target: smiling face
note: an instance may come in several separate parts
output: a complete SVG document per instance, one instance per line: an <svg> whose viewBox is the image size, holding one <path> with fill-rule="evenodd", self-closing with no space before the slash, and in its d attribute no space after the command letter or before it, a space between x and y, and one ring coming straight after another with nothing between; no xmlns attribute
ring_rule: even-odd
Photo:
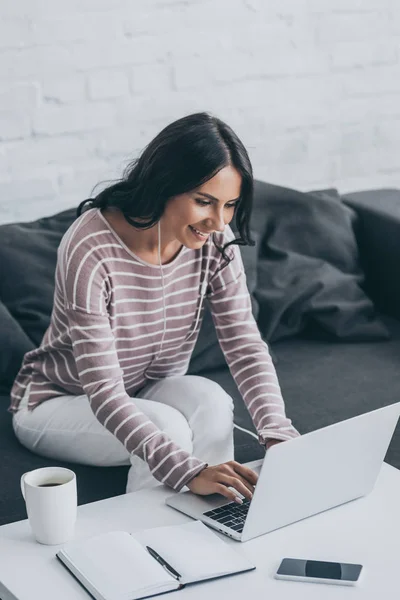
<svg viewBox="0 0 400 600"><path fill-rule="evenodd" d="M172 240L173 238L188 248L195 249L202 246L213 232L222 232L226 225L230 223L234 215L235 205L239 202L241 187L241 177L234 167L228 166L220 170L215 176L199 187L192 191L171 198L167 204L161 220L162 228Z"/></svg>

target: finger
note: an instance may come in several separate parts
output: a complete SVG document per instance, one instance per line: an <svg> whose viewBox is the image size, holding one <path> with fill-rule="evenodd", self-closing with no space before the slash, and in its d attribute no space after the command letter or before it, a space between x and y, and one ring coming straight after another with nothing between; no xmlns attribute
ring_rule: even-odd
<svg viewBox="0 0 400 600"><path fill-rule="evenodd" d="M232 461L231 465L236 473L237 473L251 484L255 486L258 480L258 475L251 469L235 461Z"/></svg>
<svg viewBox="0 0 400 600"><path fill-rule="evenodd" d="M252 496L254 492L254 485L253 485L246 480L246 479L239 475L236 471L233 470L229 473L223 475L225 476L232 477L236 480L240 481L242 485L246 487L250 494L250 496L247 495L243 493L243 495L244 495L250 499L251 499Z"/></svg>
<svg viewBox="0 0 400 600"><path fill-rule="evenodd" d="M229 489L229 488L222 484L217 483L216 485L215 483L215 493L218 493L224 496L231 501L237 502L237 503L241 504L242 500L237 495L234 490Z"/></svg>
<svg viewBox="0 0 400 600"><path fill-rule="evenodd" d="M224 463L218 466L216 470L217 482L222 480L218 478L227 477L232 477L240 480L243 485L249 490L250 494L254 494L254 487L246 478L241 476L234 468L234 465L237 464L239 465L241 463L235 463L235 461L230 461L232 462ZM251 499L251 495L243 493L243 495L247 498Z"/></svg>
<svg viewBox="0 0 400 600"><path fill-rule="evenodd" d="M244 484L239 478L235 477L228 476L224 476L219 479L219 482L232 488L245 497L250 500L252 499L253 492L247 488Z"/></svg>

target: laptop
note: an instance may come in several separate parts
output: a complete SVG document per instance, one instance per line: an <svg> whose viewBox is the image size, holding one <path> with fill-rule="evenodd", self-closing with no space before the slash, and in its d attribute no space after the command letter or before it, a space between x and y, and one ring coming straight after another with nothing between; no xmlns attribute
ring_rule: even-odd
<svg viewBox="0 0 400 600"><path fill-rule="evenodd" d="M229 501L220 494L200 496L187 491L166 498L167 505L201 521L233 539L243 542L368 494L373 488L379 473L388 447L400 415L400 402L334 424L270 447L261 461L255 461L247 465L260 474L251 502L245 498L242 505Z"/></svg>

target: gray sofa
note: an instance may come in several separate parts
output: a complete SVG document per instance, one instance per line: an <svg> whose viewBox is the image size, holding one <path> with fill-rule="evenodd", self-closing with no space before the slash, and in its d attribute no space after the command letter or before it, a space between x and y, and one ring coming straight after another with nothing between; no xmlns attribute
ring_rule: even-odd
<svg viewBox="0 0 400 600"><path fill-rule="evenodd" d="M400 190L379 190L355 193L340 197L336 189L303 193L257 181L251 230L256 246L241 248L255 316L263 337L269 341L289 415L300 432L304 433L399 400L400 326L400 285L397 262L400 251ZM10 414L7 410L11 385L25 353L39 344L50 318L57 247L62 236L74 219L76 212L72 209L34 222L0 225L0 525L27 517L18 482L25 471L55 463L31 453L20 445L13 434ZM207 310L201 332L190 366L190 373L203 375L220 383L234 398L236 423L242 428L255 431L218 346L210 315ZM85 503L124 493L128 467L101 468L64 464L77 472L79 504ZM235 433L235 456L241 462L261 457L263 451L253 436L238 429ZM386 458L390 464L400 468L400 436L397 428Z"/></svg>

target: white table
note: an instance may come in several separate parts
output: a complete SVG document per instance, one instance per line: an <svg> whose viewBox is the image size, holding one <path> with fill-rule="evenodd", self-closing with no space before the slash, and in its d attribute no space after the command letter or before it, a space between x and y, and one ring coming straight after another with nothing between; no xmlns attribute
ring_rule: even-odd
<svg viewBox="0 0 400 600"><path fill-rule="evenodd" d="M337 598L398 599L400 562L400 472L384 463L375 488L370 495L242 544L221 536L239 552L244 553L258 567L255 571L189 587L174 593L177 600L217 599L242 600L247 598L327 600ZM0 599L6 600L87 600L91 597L69 574L54 556L59 546L43 546L35 542L30 530L28 520L0 527ZM144 528L184 523L191 520L165 505L163 500L172 492L162 486L149 490L116 497L79 507L75 540L115 529L134 531ZM364 565L364 575L356 587L347 587L323 584L277 581L273 577L281 558L285 556L360 563Z"/></svg>

